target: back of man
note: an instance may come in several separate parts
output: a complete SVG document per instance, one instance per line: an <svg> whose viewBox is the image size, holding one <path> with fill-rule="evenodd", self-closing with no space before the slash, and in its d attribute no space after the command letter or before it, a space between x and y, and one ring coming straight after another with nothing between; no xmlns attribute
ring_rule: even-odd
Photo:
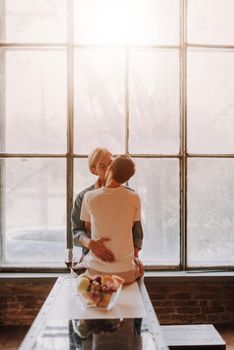
<svg viewBox="0 0 234 350"><path fill-rule="evenodd" d="M138 195L134 192L122 186L116 187L104 187L85 194L81 212L81 219L85 221L91 222L92 239L109 238L110 240L105 242L106 247L112 251L116 260L112 262L104 262L91 253L85 258L87 266L92 269L102 272L108 272L113 273L129 271L135 269L134 258L134 249L132 237L132 227L135 221L140 221L140 200Z"/></svg>

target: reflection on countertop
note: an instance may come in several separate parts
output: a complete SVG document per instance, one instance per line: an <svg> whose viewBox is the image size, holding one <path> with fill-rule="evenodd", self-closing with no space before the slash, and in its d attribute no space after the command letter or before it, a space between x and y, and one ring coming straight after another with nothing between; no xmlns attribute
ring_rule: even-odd
<svg viewBox="0 0 234 350"><path fill-rule="evenodd" d="M134 349L139 350L145 350L156 349L156 344L146 319L138 318L133 319L112 319L78 320L49 320L46 324L36 341L33 349L38 350L44 350L42 349L53 350L64 349L75 350L81 349L88 350L130 350Z"/></svg>

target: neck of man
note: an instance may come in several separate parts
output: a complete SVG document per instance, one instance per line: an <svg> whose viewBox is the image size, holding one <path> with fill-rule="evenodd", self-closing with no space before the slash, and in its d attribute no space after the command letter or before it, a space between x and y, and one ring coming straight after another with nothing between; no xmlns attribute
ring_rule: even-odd
<svg viewBox="0 0 234 350"><path fill-rule="evenodd" d="M108 178L110 179L107 179L105 187L110 188L116 188L121 186L121 183L118 182L112 178Z"/></svg>

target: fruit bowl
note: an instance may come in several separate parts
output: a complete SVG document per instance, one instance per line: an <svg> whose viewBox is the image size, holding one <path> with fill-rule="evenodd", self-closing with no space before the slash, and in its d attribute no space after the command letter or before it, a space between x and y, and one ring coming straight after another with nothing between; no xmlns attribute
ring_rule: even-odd
<svg viewBox="0 0 234 350"><path fill-rule="evenodd" d="M111 310L116 303L117 300L119 296L119 294L122 288L122 286L120 286L115 292L105 293L100 297L97 297L93 298L93 296L90 292L83 293L78 292L78 294L81 300L83 305L87 308L96 308L102 310Z"/></svg>
<svg viewBox="0 0 234 350"><path fill-rule="evenodd" d="M99 275L91 276L84 274L78 277L76 285L77 291L83 305L87 308L96 308L102 310L111 310L116 303L118 298L121 291L124 280L118 276L112 275L107 275L101 276Z"/></svg>

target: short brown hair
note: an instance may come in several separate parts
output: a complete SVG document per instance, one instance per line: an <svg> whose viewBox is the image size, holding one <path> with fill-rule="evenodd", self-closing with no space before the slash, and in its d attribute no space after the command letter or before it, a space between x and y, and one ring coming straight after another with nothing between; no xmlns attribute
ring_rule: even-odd
<svg viewBox="0 0 234 350"><path fill-rule="evenodd" d="M119 155L113 160L111 168L112 172L112 176L114 180L122 184L129 180L135 173L135 164L131 157L127 154L121 154L123 155Z"/></svg>

